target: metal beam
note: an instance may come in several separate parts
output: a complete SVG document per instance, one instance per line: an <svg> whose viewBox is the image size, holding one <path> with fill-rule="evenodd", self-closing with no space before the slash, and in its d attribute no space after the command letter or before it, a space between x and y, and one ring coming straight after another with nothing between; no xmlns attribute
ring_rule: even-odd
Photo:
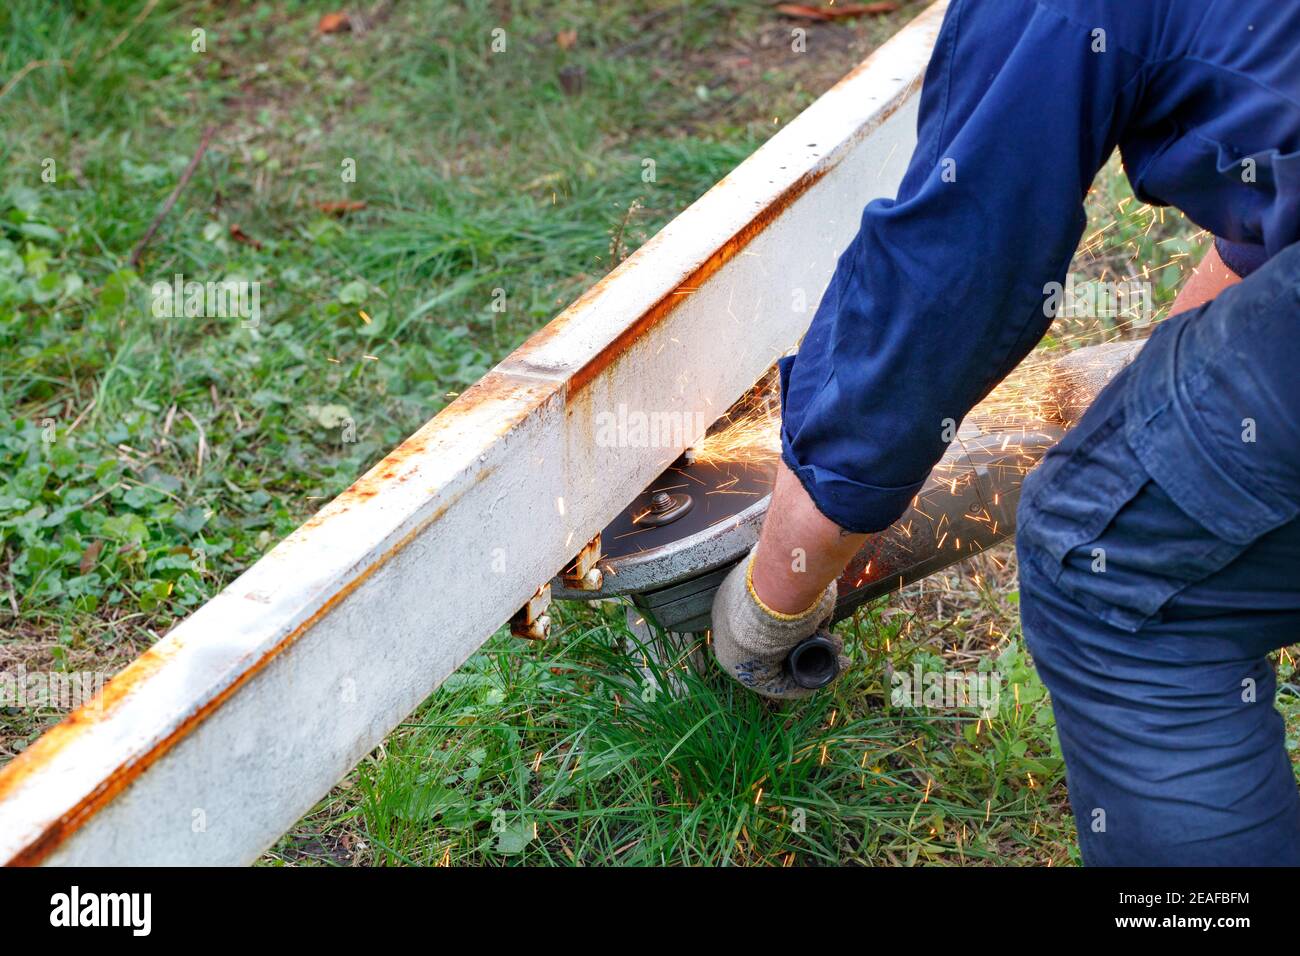
<svg viewBox="0 0 1300 956"><path fill-rule="evenodd" d="M942 2L927 10L616 269L326 507L109 683L101 696L54 728L0 772L0 860L18 864L247 864L267 848L556 573L651 479L801 336L868 199L894 193L915 142L916 95L944 12ZM602 431L621 410L685 424L676 439L649 448Z"/></svg>

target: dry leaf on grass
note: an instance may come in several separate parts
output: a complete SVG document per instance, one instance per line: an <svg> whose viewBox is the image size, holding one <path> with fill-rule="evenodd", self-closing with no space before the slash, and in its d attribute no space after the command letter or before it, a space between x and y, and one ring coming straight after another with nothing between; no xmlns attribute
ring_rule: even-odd
<svg viewBox="0 0 1300 956"><path fill-rule="evenodd" d="M898 11L900 4L891 0L862 4L851 4L827 6L815 6L799 4L781 4L776 7L778 12L790 17L820 21L831 21L870 15L880 15Z"/></svg>
<svg viewBox="0 0 1300 956"><path fill-rule="evenodd" d="M233 240L252 247L257 250L262 250L262 243L258 240L246 234L238 224L232 224L229 229L230 236Z"/></svg>
<svg viewBox="0 0 1300 956"><path fill-rule="evenodd" d="M95 565L99 556L103 549L104 545L103 540L96 540L87 547L81 556L78 567L80 574L84 575L88 574Z"/></svg>
<svg viewBox="0 0 1300 956"><path fill-rule="evenodd" d="M322 212L328 214L341 216L347 213L366 209L366 201L350 200L336 200L334 201L323 201L315 203L316 208Z"/></svg>
<svg viewBox="0 0 1300 956"><path fill-rule="evenodd" d="M352 24L348 14L344 12L336 12L323 15L318 23L317 32L321 34L331 34L351 31Z"/></svg>

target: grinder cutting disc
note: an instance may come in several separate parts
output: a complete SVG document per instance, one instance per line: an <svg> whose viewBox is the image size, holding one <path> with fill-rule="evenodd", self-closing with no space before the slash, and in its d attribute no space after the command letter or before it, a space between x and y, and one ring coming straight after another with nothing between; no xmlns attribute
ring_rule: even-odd
<svg viewBox="0 0 1300 956"><path fill-rule="evenodd" d="M681 458L635 499L601 534L605 559L617 559L651 550L680 541L739 514L769 495L776 469L776 459L759 462L688 462ZM674 510L656 508L666 498ZM667 520L656 520L661 509Z"/></svg>
<svg viewBox="0 0 1300 956"><path fill-rule="evenodd" d="M598 592L570 591L559 578L551 584L555 598L588 599L628 595L643 612L668 629L684 632L706 630L713 594L725 573L755 544L769 500L778 462L773 458L717 463L680 460L658 477L601 533L603 582Z"/></svg>
<svg viewBox="0 0 1300 956"><path fill-rule="evenodd" d="M683 466L667 470L602 534L604 581L601 595L576 595L561 590L557 597L630 595L639 609L669 631L698 632L708 628L713 597L724 576L756 541L777 465L773 459L763 465ZM986 435L967 427L951 447L903 517L889 529L869 537L841 576L835 619L843 618L867 601L986 548L1007 536L1013 528L1020 481L1030 464L1060 437L1059 429ZM682 497L693 492L692 505L669 524L645 526L658 496L662 512L681 503Z"/></svg>

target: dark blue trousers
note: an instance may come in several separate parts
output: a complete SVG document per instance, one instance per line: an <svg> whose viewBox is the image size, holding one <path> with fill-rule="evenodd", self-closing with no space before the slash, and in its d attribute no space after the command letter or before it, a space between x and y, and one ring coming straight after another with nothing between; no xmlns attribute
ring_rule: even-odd
<svg viewBox="0 0 1300 956"><path fill-rule="evenodd" d="M1300 865L1300 797L1274 701L1277 680L1267 655L1300 639L1300 246L1295 244L1208 305L1160 324L1136 361L1111 381L1084 418L1026 481L1017 518L1022 622L1027 645L1052 699L1083 858L1088 865Z"/></svg>

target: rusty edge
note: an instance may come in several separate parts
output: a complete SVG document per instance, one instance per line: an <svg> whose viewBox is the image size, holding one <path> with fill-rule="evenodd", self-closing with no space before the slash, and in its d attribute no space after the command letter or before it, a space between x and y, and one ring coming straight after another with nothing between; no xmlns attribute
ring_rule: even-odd
<svg viewBox="0 0 1300 956"><path fill-rule="evenodd" d="M870 121L861 125L761 208L682 279L572 373L541 390L528 356L559 333L614 281L635 268L655 243L654 239L594 285L475 384L298 529L299 534L365 500L375 497L387 482L406 480L397 467L427 447L436 430L443 431L473 408L528 387L535 389L532 399L497 430L499 435L550 401L559 390L570 396L580 391L683 301L683 297L721 269L844 159L854 145L891 117L920 87L924 68L874 111ZM123 763L7 861L8 866L37 865L104 806L356 590L369 577L443 516L464 492L463 488L322 602L319 607L138 757ZM170 654L154 645L108 683L100 695L66 717L0 771L0 800L4 799L90 726L104 720L166 663ZM904 27L900 34L910 28L936 30L945 4L939 1ZM848 73L828 93L849 84L887 51L887 43ZM696 202L725 187L735 175L733 171ZM491 473L487 468L476 476L476 482Z"/></svg>
<svg viewBox="0 0 1300 956"><path fill-rule="evenodd" d="M440 518L462 495L463 491L423 520L342 588L330 595L317 610L241 672L227 685L137 759L121 765L70 810L61 816L5 865L30 866L38 864L100 808L120 792L145 769L191 732L195 727L338 605L412 540ZM163 662L148 660L151 651L146 651L103 691L103 697L109 697L109 687L120 680L126 685L113 699L119 701ZM85 715L77 719L79 712L94 707L92 701L53 728L51 733L65 727L76 730L85 725ZM8 792L8 774L0 775L0 799ZM25 757L47 738L48 734L12 762L9 768ZM485 469L475 480L488 476L491 470ZM90 715L101 720L107 710ZM131 675L137 668L143 673ZM58 741L58 750L66 742Z"/></svg>
<svg viewBox="0 0 1300 956"><path fill-rule="evenodd" d="M580 392L614 361L680 304L682 300L727 264L784 213L803 195L837 166L856 144L889 119L921 86L921 77L919 73L916 78L883 104L873 117L819 160L815 167L801 175L763 206L739 229L719 245L717 249L589 359L569 376L566 383L567 394ZM529 367L527 356L545 342L555 337L574 316L599 296L605 287L640 265L638 257L647 245L594 285L562 313L532 336L497 367L503 371L516 366ZM872 63L869 57L831 89L848 83ZM701 199L727 186L730 174L714 186Z"/></svg>

